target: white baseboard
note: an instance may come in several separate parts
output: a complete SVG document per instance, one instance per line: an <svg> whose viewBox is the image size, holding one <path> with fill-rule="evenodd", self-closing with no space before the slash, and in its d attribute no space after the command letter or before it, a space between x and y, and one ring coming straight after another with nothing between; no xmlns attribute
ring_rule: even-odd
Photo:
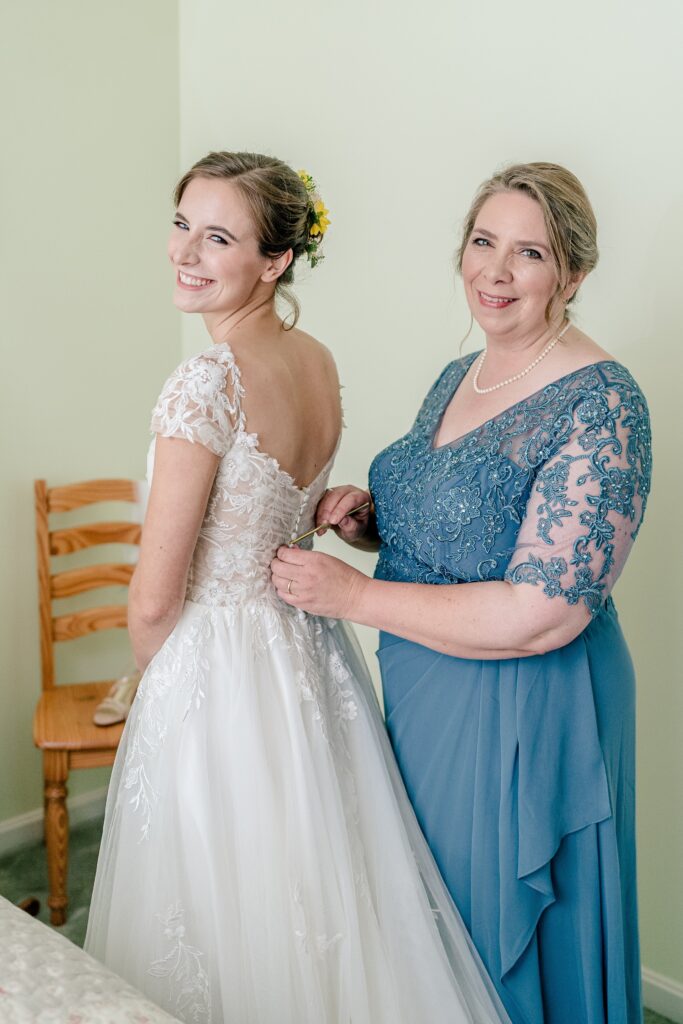
<svg viewBox="0 0 683 1024"><path fill-rule="evenodd" d="M0 822L0 856L41 840L43 836L43 808L38 808ZM103 816L107 792L107 787L102 787L95 790L67 799L70 825L76 825Z"/></svg>
<svg viewBox="0 0 683 1024"><path fill-rule="evenodd" d="M643 966L642 972L643 994L643 1001L645 1006L666 1017L677 1024L683 1024L683 984L660 974Z"/></svg>

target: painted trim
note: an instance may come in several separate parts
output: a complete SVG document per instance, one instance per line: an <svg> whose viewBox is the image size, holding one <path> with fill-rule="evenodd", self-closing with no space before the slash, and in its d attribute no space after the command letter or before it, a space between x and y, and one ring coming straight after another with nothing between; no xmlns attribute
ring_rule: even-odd
<svg viewBox="0 0 683 1024"><path fill-rule="evenodd" d="M30 844L42 841L43 835L43 808L38 808L0 822L0 856L12 852ZM103 816L106 801L107 787L103 787L67 799L70 826L74 826Z"/></svg>
<svg viewBox="0 0 683 1024"><path fill-rule="evenodd" d="M643 966L642 970L643 998L644 1005L655 1012L668 1018L676 1024L683 1024L683 984L649 969Z"/></svg>

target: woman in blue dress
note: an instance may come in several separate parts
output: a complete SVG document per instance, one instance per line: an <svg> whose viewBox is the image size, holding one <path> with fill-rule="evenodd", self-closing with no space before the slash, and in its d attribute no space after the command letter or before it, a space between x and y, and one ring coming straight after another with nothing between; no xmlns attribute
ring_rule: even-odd
<svg viewBox="0 0 683 1024"><path fill-rule="evenodd" d="M281 599L311 612L380 628L380 659L388 730L412 802L437 863L514 1024L634 1024L642 1020L635 873L634 674L610 592L643 520L652 464L647 402L630 372L569 321L566 308L597 261L596 220L582 185L569 171L550 163L511 166L482 185L466 218L458 262L472 315L487 336L483 352L453 360L438 377L409 432L378 455L370 466L372 509L355 517L347 514L370 495L355 486L333 487L320 504L317 522L331 522L346 542L380 550L374 580L326 554L282 548L272 566Z"/></svg>

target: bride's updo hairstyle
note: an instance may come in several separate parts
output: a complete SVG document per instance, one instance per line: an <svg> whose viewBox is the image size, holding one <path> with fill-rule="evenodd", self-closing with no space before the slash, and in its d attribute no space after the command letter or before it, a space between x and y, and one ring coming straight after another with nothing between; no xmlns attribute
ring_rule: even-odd
<svg viewBox="0 0 683 1024"><path fill-rule="evenodd" d="M174 191L174 202L177 208L189 183L196 178L216 178L232 181L247 202L254 224L261 254L266 257L277 257L291 248L293 253L292 263L277 281L276 290L291 306L287 327L291 329L297 322L300 311L299 303L288 287L293 282L295 262L307 250L312 213L312 207L307 189L298 174L284 162L275 158L255 153L219 151L210 153L196 163L181 177Z"/></svg>
<svg viewBox="0 0 683 1024"><path fill-rule="evenodd" d="M492 196L502 192L520 191L536 201L542 209L551 252L558 274L558 285L546 311L546 319L549 318L551 308L575 275L592 271L598 262L597 231L596 219L586 192L577 177L561 165L543 162L509 165L483 183L477 192L464 222L461 244L456 256L456 267L461 272L463 256L478 215L485 202Z"/></svg>

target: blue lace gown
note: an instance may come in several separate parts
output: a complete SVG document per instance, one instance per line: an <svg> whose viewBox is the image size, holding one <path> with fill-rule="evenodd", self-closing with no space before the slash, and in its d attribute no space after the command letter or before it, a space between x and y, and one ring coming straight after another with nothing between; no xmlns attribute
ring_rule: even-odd
<svg viewBox="0 0 683 1024"><path fill-rule="evenodd" d="M428 395L410 432L376 456L369 475L382 545L375 575L380 579L438 584L499 580L542 588L549 600L587 604L593 618L572 643L543 655L499 660L471 660L448 656L386 633L381 634L379 651L388 729L411 800L445 880L514 1024L633 1024L642 1020L636 897L634 810L634 674L610 593L641 523L650 482L651 460L649 419L645 399L628 371L616 361L603 361L570 373L453 442L433 448L442 415L475 356L470 355L448 365Z"/></svg>

